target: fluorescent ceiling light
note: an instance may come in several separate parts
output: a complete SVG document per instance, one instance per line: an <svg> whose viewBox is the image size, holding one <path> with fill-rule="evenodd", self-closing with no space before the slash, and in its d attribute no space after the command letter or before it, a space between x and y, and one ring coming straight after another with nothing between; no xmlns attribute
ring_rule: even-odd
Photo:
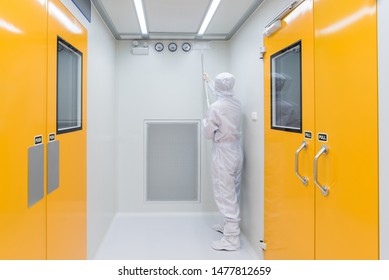
<svg viewBox="0 0 389 280"><path fill-rule="evenodd" d="M199 36L202 36L205 32L208 26L216 11L221 1L222 0L213 0L207 13L203 21L200 29L198 33Z"/></svg>
<svg viewBox="0 0 389 280"><path fill-rule="evenodd" d="M142 0L134 0L134 2L138 19L139 24L140 24L141 32L144 36L145 35L148 33L146 24L144 10Z"/></svg>

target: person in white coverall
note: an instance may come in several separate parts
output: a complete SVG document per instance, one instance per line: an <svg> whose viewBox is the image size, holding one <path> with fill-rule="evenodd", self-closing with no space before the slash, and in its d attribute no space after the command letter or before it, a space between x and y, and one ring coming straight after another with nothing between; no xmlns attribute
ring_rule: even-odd
<svg viewBox="0 0 389 280"><path fill-rule="evenodd" d="M216 250L226 250L231 251L240 249L240 241L239 237L240 231L239 223L240 219L239 198L241 175L243 156L240 140L241 136L241 104L234 96L233 88L235 83L235 79L233 75L229 73L222 73L217 75L214 81L208 79L208 75L204 73L204 78L208 83L209 87L218 98L209 108L206 116L203 120L202 130L206 138L213 140L212 159L212 170L211 168L213 190L216 203L220 212L223 216L224 220L222 224L213 226L213 228L223 234L221 240L214 241L211 246Z"/></svg>

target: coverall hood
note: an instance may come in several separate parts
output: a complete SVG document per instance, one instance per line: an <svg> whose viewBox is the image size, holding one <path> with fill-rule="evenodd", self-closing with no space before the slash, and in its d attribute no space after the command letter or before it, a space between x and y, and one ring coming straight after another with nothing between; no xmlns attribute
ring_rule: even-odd
<svg viewBox="0 0 389 280"><path fill-rule="evenodd" d="M221 96L232 96L234 95L233 88L235 83L235 79L233 75L229 73L219 73L215 78L215 87L216 95Z"/></svg>

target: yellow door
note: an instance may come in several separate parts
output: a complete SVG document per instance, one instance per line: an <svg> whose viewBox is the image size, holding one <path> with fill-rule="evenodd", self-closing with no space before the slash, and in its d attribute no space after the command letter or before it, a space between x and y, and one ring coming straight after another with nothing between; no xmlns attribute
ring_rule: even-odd
<svg viewBox="0 0 389 280"><path fill-rule="evenodd" d="M321 156L318 160L318 182L329 187L329 193L326 198L317 190L316 195L316 259L378 259L378 253L378 140L377 47L376 0L357 0L349 1L327 0L325 1L315 1L314 13L315 17L315 100L317 133L326 133L328 137L327 142L317 141L316 152L325 144L328 148L328 154Z"/></svg>
<svg viewBox="0 0 389 280"><path fill-rule="evenodd" d="M312 139L314 130L314 59L312 1L305 1L296 8L282 20L282 26L280 30L265 39L266 53L264 58L265 72L265 172L265 218L264 240L266 244L265 259L314 259L314 190L312 178L312 159L314 155L314 143ZM306 184L302 181L303 176L307 178ZM298 172L300 179L295 173L298 166Z"/></svg>
<svg viewBox="0 0 389 280"><path fill-rule="evenodd" d="M58 0L49 0L48 5L49 16L48 29L48 94L47 135L51 137L49 144L53 149L52 159L58 170L53 170L53 185L49 185L49 193L47 199L47 233L48 259L86 259L86 253L86 78L87 44L87 31Z"/></svg>
<svg viewBox="0 0 389 280"><path fill-rule="evenodd" d="M349 1L343 4L336 0L314 1L312 19L312 1L305 1L283 20L281 29L265 41L268 53L265 58L265 122L268 126L265 131L265 238L266 246L265 257L269 259L314 259L377 259L379 255L378 194L378 144L377 46L376 1L372 0ZM284 46L277 47L277 43L291 44L287 41L299 34L306 35L311 44L311 50L306 54L307 49L302 36L302 127L303 135L283 131L273 125L273 119L282 118L273 112L278 110L270 98L277 87L277 77L273 78L274 72L271 67L279 57L279 49L285 50ZM297 182L292 170L299 162L299 172L309 180L305 190L306 194L296 192ZM294 146L305 136L306 130L310 131L313 140L307 141L307 148L299 150L298 156L293 163ZM295 27L293 36L287 33L288 28ZM309 14L310 20L298 26ZM309 67L304 64L304 57L308 63ZM303 89L308 82L308 90ZM359 59L362 53L364 59Z"/></svg>
<svg viewBox="0 0 389 280"><path fill-rule="evenodd" d="M45 1L32 1L15 0L0 2L0 42L1 46L0 61L0 259L46 259L46 204L44 182L44 146L46 127L46 82L47 62L46 58L47 50L46 46L47 36L46 30L47 22Z"/></svg>

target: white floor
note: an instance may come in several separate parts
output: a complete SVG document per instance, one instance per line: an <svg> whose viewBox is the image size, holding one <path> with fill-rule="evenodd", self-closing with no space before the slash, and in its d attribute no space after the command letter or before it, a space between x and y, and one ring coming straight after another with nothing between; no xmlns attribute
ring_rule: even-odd
<svg viewBox="0 0 389 280"><path fill-rule="evenodd" d="M212 260L251 260L258 259L257 255L251 247L243 234L241 234L241 250L231 252L223 251L215 251L210 246L211 242L221 238L221 234L211 229L211 225L217 223L221 220L217 214L190 214L117 214L114 219L100 247L95 259L100 260Z"/></svg>

